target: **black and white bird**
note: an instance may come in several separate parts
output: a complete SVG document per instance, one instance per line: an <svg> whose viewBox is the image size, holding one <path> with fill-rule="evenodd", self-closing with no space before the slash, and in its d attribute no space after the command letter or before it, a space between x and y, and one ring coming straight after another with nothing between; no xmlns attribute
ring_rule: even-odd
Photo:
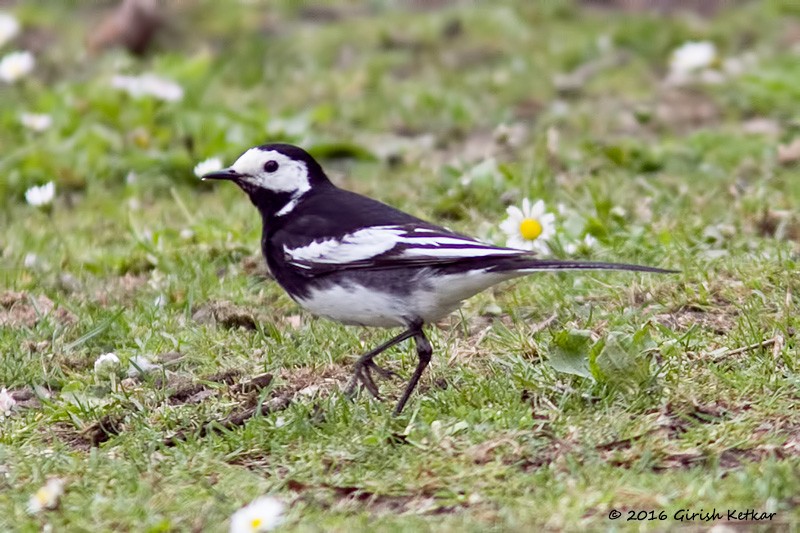
<svg viewBox="0 0 800 533"><path fill-rule="evenodd" d="M422 220L370 198L338 188L330 181L317 161L301 148L286 144L268 144L248 149L228 168L203 175L203 179L230 180L245 191L262 216L262 251L272 276L294 300L309 312L349 325L403 328L403 332L357 359L347 392L352 394L359 381L378 399L378 391L370 371L388 377L394 374L376 365L373 358L385 350L413 336L416 343L418 363L395 409L395 415L401 412L431 359L432 348L422 328L453 312L462 301L500 282L539 271L599 269L665 273L670 271L639 265L538 259L529 251L494 246Z"/></svg>

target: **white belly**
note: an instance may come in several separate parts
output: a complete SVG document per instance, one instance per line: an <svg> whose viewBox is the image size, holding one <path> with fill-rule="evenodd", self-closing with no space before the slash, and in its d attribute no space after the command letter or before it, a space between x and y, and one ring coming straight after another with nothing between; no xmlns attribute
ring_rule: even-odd
<svg viewBox="0 0 800 533"><path fill-rule="evenodd" d="M432 323L444 317L456 309L463 300L497 283L520 275L508 272L500 273L487 273L480 270L467 273L444 276L432 276L427 279L428 283L419 283L420 289L404 295L400 295L358 285L334 285L315 289L305 298L297 298L298 303L311 313L329 318L346 324L381 327L390 327L407 326L415 320L421 319L425 323Z"/></svg>
<svg viewBox="0 0 800 533"><path fill-rule="evenodd" d="M406 326L414 317L409 315L409 306L406 298L398 298L394 295L360 286L341 286L335 285L330 287L315 289L305 298L297 298L298 303L311 313L329 318L346 324L382 327L391 327Z"/></svg>

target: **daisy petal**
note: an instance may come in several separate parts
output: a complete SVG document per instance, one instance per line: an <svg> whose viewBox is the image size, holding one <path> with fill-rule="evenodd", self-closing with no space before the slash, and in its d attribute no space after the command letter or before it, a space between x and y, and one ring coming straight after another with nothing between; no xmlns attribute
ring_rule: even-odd
<svg viewBox="0 0 800 533"><path fill-rule="evenodd" d="M540 199L535 202L530 211L531 218L540 219L545 213L545 206L544 201Z"/></svg>
<svg viewBox="0 0 800 533"><path fill-rule="evenodd" d="M509 237L506 243L507 247L516 249L525 250L529 251L533 249L533 245L534 241L525 240L519 236L515 235Z"/></svg>
<svg viewBox="0 0 800 533"><path fill-rule="evenodd" d="M522 202L522 212L526 218L531 216L531 206L530 201L528 198L524 198Z"/></svg>
<svg viewBox="0 0 800 533"><path fill-rule="evenodd" d="M510 218L519 221L526 217L519 208L515 206L508 206L506 211Z"/></svg>
<svg viewBox="0 0 800 533"><path fill-rule="evenodd" d="M500 230L509 235L515 234L518 230L519 223L512 218L508 218L501 222L499 226Z"/></svg>

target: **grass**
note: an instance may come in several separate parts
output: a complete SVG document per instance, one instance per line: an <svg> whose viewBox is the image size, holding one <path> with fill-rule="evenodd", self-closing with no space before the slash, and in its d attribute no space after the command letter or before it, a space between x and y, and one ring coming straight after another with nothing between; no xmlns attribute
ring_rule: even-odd
<svg viewBox="0 0 800 533"><path fill-rule="evenodd" d="M797 261L800 195L797 165L778 157L778 147L797 137L797 11L791 2L749 3L706 17L603 11L567 3L475 3L423 12L375 1L366 7L346 2L318 12L292 5L167 5L170 28L143 59L112 49L90 58L80 53L90 24L59 24L76 9L96 17L95 8L34 2L13 8L26 30L20 43L36 49L37 67L32 77L2 88L0 184L0 302L0 386L12 390L20 405L0 426L0 530L37 531L49 523L55 531L223 531L232 512L258 496L270 493L289 503L285 531L469 531L705 529L711 522L675 520L677 510L718 510L726 525L782 530L800 528L798 465ZM191 174L194 163L215 155L230 163L243 149L270 139L299 143L317 154L338 184L459 230L498 241L505 207L528 197L564 205L553 250L560 257L569 243L591 233L600 245L575 252L591 259L629 261L681 270L668 276L615 273L534 276L495 288L466 302L461 311L430 331L435 361L402 416L389 416L401 384L383 381L384 403L362 396L351 403L339 392L355 356L389 337L389 332L340 326L305 314L259 270L260 223L251 205L236 187L201 183ZM755 52L757 65L721 84L671 88L663 84L671 49L688 40L712 39L725 58ZM180 82L186 95L177 103L132 98L108 85L112 74L153 71ZM51 476L63 477L67 487L58 509L27 515L27 498ZM23 201L27 187L55 180L58 195L51 210L34 209ZM611 64L559 94L553 77L610 57ZM403 345L380 358L389 367L408 376L416 363L412 347ZM38 135L18 125L23 110L50 113L55 126ZM165 367L140 378L125 378L129 359L144 354ZM116 352L123 364L115 378L96 376L92 363L105 352ZM773 519L745 524L727 520L730 509L777 513ZM237 426L226 421L263 401L272 409ZM499 124L516 125L524 140L498 141ZM666 520L626 521L629 511L652 511ZM274 378L242 387L265 372Z"/></svg>

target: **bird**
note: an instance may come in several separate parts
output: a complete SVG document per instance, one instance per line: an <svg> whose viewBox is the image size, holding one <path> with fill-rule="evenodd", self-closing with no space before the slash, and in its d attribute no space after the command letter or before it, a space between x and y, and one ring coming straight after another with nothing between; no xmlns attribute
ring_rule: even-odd
<svg viewBox="0 0 800 533"><path fill-rule="evenodd" d="M377 355L405 340L415 339L417 364L394 410L395 417L401 413L431 360L433 350L423 328L445 317L458 308L462 301L498 283L537 272L569 270L624 270L665 274L673 271L642 265L539 258L530 251L492 245L418 218L374 199L337 187L328 177L320 164L304 149L290 144L272 143L250 148L240 155L231 166L202 175L202 180L226 180L234 183L245 192L260 214L262 223L261 249L271 275L293 300L310 313L349 325L403 329L395 336L357 358L345 393L352 397L360 383L378 400L380 395L372 375L373 371L384 378L397 377L395 373L379 366L374 360Z"/></svg>

